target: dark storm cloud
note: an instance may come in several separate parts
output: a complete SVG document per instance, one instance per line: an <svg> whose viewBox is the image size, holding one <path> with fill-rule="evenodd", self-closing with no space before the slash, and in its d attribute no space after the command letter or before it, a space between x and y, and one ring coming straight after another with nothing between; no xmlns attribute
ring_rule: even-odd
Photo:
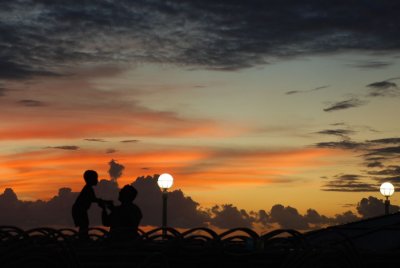
<svg viewBox="0 0 400 268"><path fill-rule="evenodd" d="M347 109L357 107L365 104L367 102L357 99L358 98L353 98L343 101L337 102L333 104L327 108L323 109L325 112L329 112Z"/></svg>
<svg viewBox="0 0 400 268"><path fill-rule="evenodd" d="M348 140L342 140L344 141L334 142L321 142L314 145L319 148L325 148L340 149L353 150L364 149L369 145L365 143Z"/></svg>
<svg viewBox="0 0 400 268"><path fill-rule="evenodd" d="M78 192L72 192L70 188L61 188L58 194L48 201L25 201L19 200L15 192L11 189L7 188L0 195L0 209L2 216L0 219L0 225L13 225L25 228L30 228L44 226L70 227L73 226L71 212L71 207L78 195ZM168 201L169 217L169 225L173 227L188 228L192 228L200 226L206 226L210 219L206 212L199 209L199 204L183 194L181 190L174 190L169 193ZM160 214L162 206L162 194L160 189L157 184L157 176L149 176L147 177L140 177L132 184L138 189L138 195L135 201L140 207L143 214L142 225L160 226L161 222ZM97 197L107 200L113 200L116 206L120 203L117 201L119 189L117 182L102 179L94 189ZM101 226L101 209L96 205L92 205L89 212L90 222L91 226Z"/></svg>
<svg viewBox="0 0 400 268"><path fill-rule="evenodd" d="M366 155L367 157L374 156L392 157L396 157L400 156L400 146L396 146L392 147L383 147L370 149Z"/></svg>
<svg viewBox="0 0 400 268"><path fill-rule="evenodd" d="M87 138L89 139L84 139L85 141L98 142L107 142L107 141L103 139L93 138Z"/></svg>
<svg viewBox="0 0 400 268"><path fill-rule="evenodd" d="M393 82L385 81L380 81L382 82L378 82L372 83L366 86L374 89L384 89L397 88L397 84Z"/></svg>
<svg viewBox="0 0 400 268"><path fill-rule="evenodd" d="M126 0L116 1L53 1L5 0L0 3L0 31L2 38L0 42L0 78L18 79L31 77L37 75L52 75L65 72L62 68L74 66L81 62L103 63L112 62L130 63L136 62L166 63L217 70L236 70L270 62L305 55L359 50L365 52L395 52L400 48L400 38L398 34L400 23L397 18L400 5L399 1L365 1L361 2L335 1L328 2L311 0L301 1L252 0L248 1L209 0L199 1Z"/></svg>
<svg viewBox="0 0 400 268"><path fill-rule="evenodd" d="M324 224L328 224L333 222L333 220L323 215L321 215L314 209L308 209L305 215L304 214L304 218L308 223L315 224L319 224L317 225Z"/></svg>
<svg viewBox="0 0 400 268"><path fill-rule="evenodd" d="M331 87L328 85L324 85L326 86L322 86L318 87L308 90L308 92L318 91L324 89Z"/></svg>
<svg viewBox="0 0 400 268"><path fill-rule="evenodd" d="M395 165L391 166L388 166L387 168L377 171L371 171L367 173L371 175L386 176L400 176L400 166L396 166Z"/></svg>
<svg viewBox="0 0 400 268"><path fill-rule="evenodd" d="M80 148L80 147L72 145L66 145L62 146L50 146L45 148L54 149L69 150L79 150Z"/></svg>
<svg viewBox="0 0 400 268"><path fill-rule="evenodd" d="M135 143L139 142L139 140L133 139L131 140L125 140L119 141L122 143Z"/></svg>
<svg viewBox="0 0 400 268"><path fill-rule="evenodd" d="M170 222L176 226L186 228L190 228L194 226L206 226L208 221L210 221L210 215L204 211L200 209L200 204L195 201L189 196L185 195L182 190L178 189L173 191L169 195L169 203L171 207L171 219ZM159 218L157 222L159 223Z"/></svg>
<svg viewBox="0 0 400 268"><path fill-rule="evenodd" d="M369 168L376 168L378 167L381 168L385 166L381 163L383 162L377 161L374 161L370 162L366 162L366 166Z"/></svg>
<svg viewBox="0 0 400 268"><path fill-rule="evenodd" d="M356 214L351 211L347 211L341 214L336 214L335 217L335 222L338 224L344 224L357 221L361 219L356 215Z"/></svg>
<svg viewBox="0 0 400 268"><path fill-rule="evenodd" d="M382 144L400 144L400 138L386 138L382 139L368 140L367 142Z"/></svg>
<svg viewBox="0 0 400 268"><path fill-rule="evenodd" d="M61 188L56 196L55 196L48 201L35 200L37 201L23 201L19 200L16 193L11 188L7 188L0 196L0 209L2 212L2 216L0 222L1 225L13 225L24 228L31 228L41 226L47 226L51 225L60 226L73 226L72 218L69 212L71 211L72 204L75 200L78 194L71 192L71 188Z"/></svg>
<svg viewBox="0 0 400 268"><path fill-rule="evenodd" d="M347 136L355 133L355 131L346 129L328 129L324 130L316 132L317 134L328 135L332 135L342 137L347 137Z"/></svg>
<svg viewBox="0 0 400 268"><path fill-rule="evenodd" d="M326 148L335 149L364 151L366 153L360 156L366 159L364 160L368 162L382 161L386 159L384 152L388 151L387 153L395 152L397 149L392 149L385 147L380 146L376 147L375 141L369 140L362 142L350 140L347 136L342 136L343 140L339 141L320 142L313 145L318 148ZM318 134L331 135L341 136L342 132L340 131L322 130L324 131L317 132ZM390 139L385 139L377 140L376 144L377 143L384 143L395 142L395 140L388 138ZM377 155L381 153L383 155Z"/></svg>
<svg viewBox="0 0 400 268"><path fill-rule="evenodd" d="M109 168L108 172L111 179L111 181L112 181L116 182L118 178L120 178L122 175L123 170L125 169L124 165L120 164L113 159L107 164L109 164Z"/></svg>
<svg viewBox="0 0 400 268"><path fill-rule="evenodd" d="M343 122L336 122L338 123L333 123L330 125L335 126L343 126L347 125Z"/></svg>
<svg viewBox="0 0 400 268"><path fill-rule="evenodd" d="M343 204L342 207L347 208L351 207L355 207L357 205L352 203L346 203L348 204Z"/></svg>
<svg viewBox="0 0 400 268"><path fill-rule="evenodd" d="M101 198L105 200L109 200L113 201L115 205L118 204L118 197L119 189L118 184L116 180L111 180L101 179L97 185L96 187L93 187L95 191L97 197Z"/></svg>
<svg viewBox="0 0 400 268"><path fill-rule="evenodd" d="M330 86L328 85L324 86L321 86L319 87L306 90L298 90L288 91L284 94L288 95L291 95L301 93L307 93L317 91L328 88Z"/></svg>
<svg viewBox="0 0 400 268"><path fill-rule="evenodd" d="M343 128L346 127L348 129L357 129L357 131L364 132L366 130L370 131L371 132L379 132L378 130L374 129L369 126L365 125L356 125L348 126L346 123L342 122L337 122L339 123L334 123L329 125L337 127L339 126Z"/></svg>
<svg viewBox="0 0 400 268"><path fill-rule="evenodd" d="M45 106L45 103L40 101L28 99L23 99L25 100L21 100L17 102L18 104L28 107L40 107Z"/></svg>
<svg viewBox="0 0 400 268"><path fill-rule="evenodd" d="M243 209L239 209L231 204L224 204L226 205L219 206L217 205L210 209L213 215L210 221L211 225L221 228L230 229L238 227L244 227L251 228L256 219L251 216Z"/></svg>
<svg viewBox="0 0 400 268"><path fill-rule="evenodd" d="M313 229L320 228L325 226L338 224L342 224L355 221L360 219L354 212L350 211L343 212L342 214L336 214L335 217L329 217L322 215L314 209L308 209L305 215L300 214L297 209L289 206L286 207L280 204L275 204L277 205L272 206L268 220L273 223L278 223L281 228L286 228L302 230Z"/></svg>
<svg viewBox="0 0 400 268"><path fill-rule="evenodd" d="M347 192L376 192L379 187L375 184L363 181L363 176L355 174L345 174L343 175L336 175L333 179L329 179L323 184L322 189L324 191Z"/></svg>
<svg viewBox="0 0 400 268"><path fill-rule="evenodd" d="M344 136L342 141L322 142L313 145L319 148L324 148L348 150L356 152L361 152L356 157L360 158L361 162L366 169L360 170L358 174L342 175L338 175L330 179L325 176L320 177L325 180L320 190L327 191L350 192L366 192L377 191L380 184L385 181L390 181L400 187L400 167L397 163L400 156L400 138L395 137L367 140L364 142L352 141L345 137Z"/></svg>
<svg viewBox="0 0 400 268"><path fill-rule="evenodd" d="M171 227L192 228L200 226L207 226L207 224L210 220L210 215L199 208L199 204L190 197L185 195L181 190L174 190L169 192L168 197L168 214L169 218L168 222ZM137 203L143 211L143 217L142 224L147 225L160 226L161 222L160 214L162 203L162 193L157 184L158 175L153 175L155 176L139 177L132 184L138 191Z"/></svg>
<svg viewBox="0 0 400 268"><path fill-rule="evenodd" d="M369 61L364 61L352 64L349 64L349 66L361 69L382 69L390 66L393 65L393 62L376 60L371 60Z"/></svg>
<svg viewBox="0 0 400 268"><path fill-rule="evenodd" d="M42 66L35 66L34 63L27 59L24 60L24 64L20 64L16 62L12 62L18 60L18 56L17 58L16 55L12 55L13 51L9 48L1 54L0 52L0 79L23 79L32 77L37 76L55 76L60 75L52 71L48 70L44 70ZM0 48L5 48L6 46L10 46L10 43L2 41L4 42L0 42ZM4 28L0 26L0 33L4 33ZM8 51L9 55L5 55ZM16 59L7 59L10 58L15 58ZM25 53L29 53L27 50Z"/></svg>
<svg viewBox="0 0 400 268"><path fill-rule="evenodd" d="M268 213L264 210L259 210L255 217L256 218L256 222L260 223L263 226L269 226L270 224L270 217Z"/></svg>
<svg viewBox="0 0 400 268"><path fill-rule="evenodd" d="M19 200L16 193L11 188L6 188L2 194L0 192L0 210L2 214L0 221L0 225L13 225L25 228L30 228L42 226L73 226L72 217L70 213L72 205L79 193L72 192L70 188L61 188L58 194L48 201L25 201ZM174 190L169 193L168 201L169 211L169 225L173 227L182 228L192 228L202 226L208 226L208 222L213 221L218 227L225 228L244 226L249 227L256 220L245 211L229 205L225 205L213 208L215 215L215 219L210 219L211 215L207 212L200 209L199 204L186 195L180 190ZM135 201L141 209L143 214L142 225L160 226L161 222L160 213L162 206L162 194L160 189L157 184L157 175L153 176L139 177L132 185L138 189L138 195ZM117 200L119 189L116 182L109 180L101 180L95 188L96 196L108 200L113 200L115 205L120 204ZM89 211L89 215L91 226L96 226L101 225L101 211L97 206L93 205ZM267 220L269 216L263 211L257 217L257 221Z"/></svg>
<svg viewBox="0 0 400 268"><path fill-rule="evenodd" d="M378 199L374 197L370 196L368 198L364 198L358 203L357 208L358 213L364 218L368 218L383 215L384 213L384 206L385 208L384 202L382 199ZM389 209L391 213L394 213L399 211L400 207L394 205L390 205Z"/></svg>
<svg viewBox="0 0 400 268"><path fill-rule="evenodd" d="M352 222L359 219L353 212L348 211L331 218L322 215L313 209L308 209L305 215L301 215L296 208L275 204L269 212L262 210L255 212L248 212L231 205L217 205L208 210L200 209L199 204L180 190L174 190L169 193L168 201L169 217L169 225L176 228L192 228L202 226L225 228L247 227L252 228L256 224L270 228L272 223L277 223L280 228L292 228L302 230L313 228L318 228L332 224ZM31 228L44 226L73 227L72 218L70 213L72 205L78 196L78 192L72 192L70 188L61 188L56 196L47 201L38 200L34 201L25 201L19 200L16 193L11 188L6 188L0 196L0 210L2 214L0 225L13 225L24 228ZM141 209L143 214L141 225L159 226L161 222L160 214L162 203L162 193L157 184L157 175L144 177L139 177L132 184L138 191L138 195L135 201ZM117 200L119 189L117 182L103 179L94 187L97 197L107 200L113 200L115 205L120 204ZM368 216L370 211L383 212L376 209L375 200L369 201L371 197L365 202L363 198L356 208L362 216ZM90 207L89 216L91 226L101 226L101 211L98 206L94 205Z"/></svg>
<svg viewBox="0 0 400 268"><path fill-rule="evenodd" d="M290 95L299 93L302 91L292 90L294 91L289 91L285 92L286 95Z"/></svg>
<svg viewBox="0 0 400 268"><path fill-rule="evenodd" d="M336 178L340 180L352 181L356 181L360 179L360 176L359 175L351 174L343 174L345 175L341 175Z"/></svg>
<svg viewBox="0 0 400 268"><path fill-rule="evenodd" d="M400 178L397 174L397 176L391 177L390 176L388 177L386 176L378 178L373 178L380 184L381 184L385 182L389 182L393 184L397 190L399 186L400 188Z"/></svg>
<svg viewBox="0 0 400 268"><path fill-rule="evenodd" d="M283 228L295 229L304 230L309 228L309 225L305 218L301 215L299 213L295 208L289 206L285 207L280 204L276 204L278 205L274 205L271 209L270 215L271 219L272 222L276 222Z"/></svg>
<svg viewBox="0 0 400 268"><path fill-rule="evenodd" d="M375 97L394 96L399 95L399 89L396 83L390 81L392 80L396 80L399 78L394 78L384 81L376 82L369 84L366 86L370 89L369 96L371 97Z"/></svg>

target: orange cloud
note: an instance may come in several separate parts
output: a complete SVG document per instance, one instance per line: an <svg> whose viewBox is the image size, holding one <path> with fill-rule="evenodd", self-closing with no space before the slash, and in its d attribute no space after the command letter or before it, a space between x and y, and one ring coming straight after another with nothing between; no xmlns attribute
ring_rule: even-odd
<svg viewBox="0 0 400 268"><path fill-rule="evenodd" d="M137 176L169 172L176 177L175 187L180 188L191 187L195 188L224 187L228 185L260 185L279 182L284 183L289 182L291 176L301 173L305 169L313 169L330 164L325 160L321 160L335 155L336 151L325 149L305 149L286 151L268 151L264 150L248 151L236 151L232 153L211 148L193 148L154 150L142 152L120 152L112 157L125 166L124 176L119 179L120 185L131 183ZM83 185L82 172L87 169L94 169L98 171L101 178L108 178L108 168L107 163L111 160L109 155L99 151L85 150L72 151L45 149L44 150L10 155L3 155L0 159L1 177L9 179L0 181L0 190L10 186L18 193L26 197L49 198L55 194L60 187L70 187L77 192Z"/></svg>
<svg viewBox="0 0 400 268"><path fill-rule="evenodd" d="M125 117L114 120L107 120L96 118L80 118L80 115L69 115L76 120L58 118L32 121L17 123L9 123L4 125L0 131L0 140L39 139L51 139L84 138L91 137L94 135L98 137L125 137L129 136L162 137L228 137L246 131L241 127L227 129L221 124L211 121L206 120L178 119L160 114L158 114L140 116L134 115L130 118ZM13 120L12 117L7 120ZM13 119L18 121L18 118Z"/></svg>
<svg viewBox="0 0 400 268"><path fill-rule="evenodd" d="M337 152L325 149L308 148L295 150L281 151L253 150L255 151L219 151L215 152L207 159L201 162L197 162L190 166L186 166L179 170L177 173L185 177L185 186L197 187L196 182L206 181L212 185L225 184L264 184L291 181L286 178L300 173L304 170L314 169L331 164L328 160L330 156L336 156Z"/></svg>
<svg viewBox="0 0 400 268"><path fill-rule="evenodd" d="M105 137L143 136L160 137L222 137L236 135L246 130L239 126L233 126L225 127L224 123L205 118L195 118L185 117L174 111L160 111L152 107L147 107L138 102L136 94L140 90L131 89L127 90L112 88L106 91L88 78L96 77L97 71L101 73L104 70L97 70L95 73L80 79L76 77L49 79L32 83L26 88L12 90L7 96L7 102L2 104L0 139L5 140L38 139L83 138L94 135ZM21 100L41 103L40 107L25 106ZM120 70L116 69L116 74Z"/></svg>

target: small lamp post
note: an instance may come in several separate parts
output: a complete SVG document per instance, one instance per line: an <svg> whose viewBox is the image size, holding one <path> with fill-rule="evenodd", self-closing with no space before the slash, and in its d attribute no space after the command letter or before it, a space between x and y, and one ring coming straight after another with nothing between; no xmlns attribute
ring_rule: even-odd
<svg viewBox="0 0 400 268"><path fill-rule="evenodd" d="M168 192L167 190L172 186L173 182L173 178L170 174L166 173L160 175L157 182L159 187L162 189L162 198L163 202L162 209L162 236L164 240L166 237L167 217L167 202Z"/></svg>
<svg viewBox="0 0 400 268"><path fill-rule="evenodd" d="M390 204L389 197L393 195L394 191L394 186L389 182L384 182L380 187L380 191L382 195L386 197L385 204L385 215L387 215L389 214L389 210Z"/></svg>

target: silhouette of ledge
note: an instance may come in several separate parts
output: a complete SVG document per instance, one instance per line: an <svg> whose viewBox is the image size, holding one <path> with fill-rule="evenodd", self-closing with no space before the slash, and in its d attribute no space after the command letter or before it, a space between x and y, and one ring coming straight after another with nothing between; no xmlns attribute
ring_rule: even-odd
<svg viewBox="0 0 400 268"><path fill-rule="evenodd" d="M305 237L309 239L320 239L321 241L330 240L335 240L339 241L340 237L347 240L353 244L353 246L359 250L377 252L386 252L400 249L400 212L392 214L374 217L362 220L341 225L333 226L305 233Z"/></svg>
<svg viewBox="0 0 400 268"><path fill-rule="evenodd" d="M82 241L74 229L37 228L29 230L24 230L11 226L0 226L0 267L81 267L183 267L284 267L381 267L391 265L400 265L400 213L390 215L372 218L304 233L288 229L275 230L261 236L248 228L236 228L219 234L208 228L195 228L182 233L172 228L167 228L167 235L163 237L161 228L145 232L140 230L140 239L119 241L113 240L108 231L101 228L90 228L89 239Z"/></svg>

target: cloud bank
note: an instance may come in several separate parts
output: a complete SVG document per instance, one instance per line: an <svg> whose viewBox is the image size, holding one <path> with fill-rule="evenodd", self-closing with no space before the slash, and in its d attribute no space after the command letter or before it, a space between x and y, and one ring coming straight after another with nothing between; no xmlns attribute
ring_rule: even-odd
<svg viewBox="0 0 400 268"><path fill-rule="evenodd" d="M54 76L65 75L72 72L74 66L82 61L96 63L139 63L143 62L171 64L218 70L236 70L270 62L304 55L349 51L380 52L392 53L400 49L400 38L398 34L400 23L396 16L400 6L399 1L368 1L358 2L338 1L324 2L311 0L301 1L252 0L248 1L209 0L201 1L153 1L143 0L133 1L123 0L115 2L103 0L93 1L50 1L6 0L0 2L0 31L2 38L0 45L0 78L9 79L23 79L40 75ZM383 65L378 62L371 65Z"/></svg>
<svg viewBox="0 0 400 268"><path fill-rule="evenodd" d="M201 226L214 227L225 229L240 227L270 229L274 226L281 228L290 228L300 230L308 230L330 225L345 223L382 214L383 210L383 201L373 197L363 198L358 204L356 208L361 217L350 211L330 217L325 216L310 208L304 215L300 214L296 208L279 204L274 205L270 210L248 211L239 208L231 204L216 205L209 209L203 208L189 196L185 195L181 190L175 190L170 192L168 197L169 225L173 227L184 228L192 228ZM61 188L56 196L47 201L38 200L34 201L25 201L19 200L16 193L10 188L6 188L0 196L0 211L2 211L1 225L14 225L26 228L45 226L72 227L71 207L77 196L78 192L72 192L70 188ZM138 177L132 184L138 191L138 196L135 201L140 207L143 213L142 225L160 226L161 220L161 206L162 194L157 182L158 175ZM117 202L119 187L116 181L110 180L101 180L95 188L96 195L101 198ZM96 205L92 205L89 213L92 227L101 225L100 210ZM391 206L394 211L400 208ZM348 179L355 180L353 177Z"/></svg>

